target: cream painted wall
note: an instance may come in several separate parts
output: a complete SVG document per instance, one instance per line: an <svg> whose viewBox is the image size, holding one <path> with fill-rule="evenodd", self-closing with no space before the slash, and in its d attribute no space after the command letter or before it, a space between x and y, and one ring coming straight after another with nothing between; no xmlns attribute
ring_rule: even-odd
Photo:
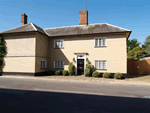
<svg viewBox="0 0 150 113"><path fill-rule="evenodd" d="M5 58L4 57L5 65L3 69L3 72L19 72L34 73L35 71L35 39L36 35L35 33L33 34L25 34L9 35L5 35L3 36L6 43L7 50L7 54Z"/></svg>
<svg viewBox="0 0 150 113"><path fill-rule="evenodd" d="M41 69L40 66L40 61L42 60L46 60L47 62L48 56L48 51L49 53L48 48L49 37L46 36L42 34L38 33L36 35L36 61L35 68L35 72L42 72L47 70L45 69Z"/></svg>
<svg viewBox="0 0 150 113"><path fill-rule="evenodd" d="M53 68L53 61L58 60L63 60L65 65L65 70L68 70L68 63L73 61L73 58L75 58L75 54L73 53L85 52L83 53L88 53L87 57L92 63L92 65L96 65L94 64L94 60L107 60L107 70L97 70L100 72L104 72L117 73L115 72L127 73L127 65L126 40L126 34L122 34L124 35L119 35L97 36L82 36L66 37L50 38L49 43L49 53L48 51L49 57L49 63L48 65L50 70L58 70ZM97 37L107 37L107 47L104 47L94 48L95 41L94 38ZM64 39L64 49L54 49L54 39Z"/></svg>
<svg viewBox="0 0 150 113"><path fill-rule="evenodd" d="M8 52L7 56L35 56L35 39L36 35L34 34L19 35L19 34L17 35L4 35L4 38L6 42L7 48L7 52Z"/></svg>
<svg viewBox="0 0 150 113"><path fill-rule="evenodd" d="M21 72L30 73L34 73L35 71L35 57L6 57L5 59L4 57L5 65L3 69L3 72Z"/></svg>

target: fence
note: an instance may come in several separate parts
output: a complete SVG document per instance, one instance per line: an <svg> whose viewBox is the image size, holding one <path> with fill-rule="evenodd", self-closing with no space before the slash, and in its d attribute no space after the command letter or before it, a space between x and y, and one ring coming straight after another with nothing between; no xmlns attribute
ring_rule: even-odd
<svg viewBox="0 0 150 113"><path fill-rule="evenodd" d="M135 74L139 75L142 74L140 75L146 74L150 74L150 59L143 60L139 61L128 59L127 60L127 73L130 74Z"/></svg>

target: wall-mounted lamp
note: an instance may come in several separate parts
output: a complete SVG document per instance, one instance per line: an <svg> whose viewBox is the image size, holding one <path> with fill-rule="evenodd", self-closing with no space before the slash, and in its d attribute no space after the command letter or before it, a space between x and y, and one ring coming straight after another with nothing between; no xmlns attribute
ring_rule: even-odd
<svg viewBox="0 0 150 113"><path fill-rule="evenodd" d="M89 61L88 57L87 59L86 57L86 61Z"/></svg>

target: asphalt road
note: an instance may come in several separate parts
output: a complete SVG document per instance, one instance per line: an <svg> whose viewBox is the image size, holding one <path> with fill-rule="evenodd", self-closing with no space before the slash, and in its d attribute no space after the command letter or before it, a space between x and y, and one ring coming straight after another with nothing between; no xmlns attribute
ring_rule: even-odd
<svg viewBox="0 0 150 113"><path fill-rule="evenodd" d="M150 86L130 85L115 84L105 83L92 83L86 82L88 83L70 82L63 81L43 80L38 79L34 80L25 78L26 79L14 78L0 77L0 112L4 113L8 113L12 112L17 113L58 113L62 112L71 113L128 113L150 113Z"/></svg>

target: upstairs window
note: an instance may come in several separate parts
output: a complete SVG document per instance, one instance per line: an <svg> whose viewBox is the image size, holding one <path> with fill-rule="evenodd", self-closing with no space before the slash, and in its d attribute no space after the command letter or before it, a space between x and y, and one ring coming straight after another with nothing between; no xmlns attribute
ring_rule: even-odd
<svg viewBox="0 0 150 113"><path fill-rule="evenodd" d="M64 40L60 39L62 40L54 40L54 48L64 48Z"/></svg>
<svg viewBox="0 0 150 113"><path fill-rule="evenodd" d="M106 42L106 38L95 38L95 47L100 47L107 46Z"/></svg>

